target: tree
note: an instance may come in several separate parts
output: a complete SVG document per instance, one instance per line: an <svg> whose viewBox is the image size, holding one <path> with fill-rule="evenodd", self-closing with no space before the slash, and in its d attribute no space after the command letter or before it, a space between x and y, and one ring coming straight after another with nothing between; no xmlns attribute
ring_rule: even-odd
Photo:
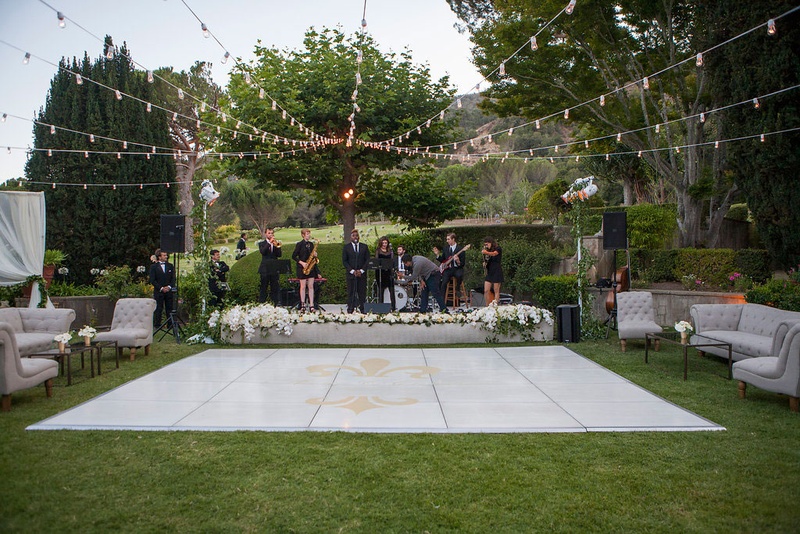
<svg viewBox="0 0 800 534"><path fill-rule="evenodd" d="M145 184L170 182L174 180L175 170L172 158L163 156L123 155L118 159L114 154L127 151L120 142L99 139L103 136L129 142L127 150L144 152L142 146L169 147L170 143L166 115L156 109L147 114L144 104L128 98L116 99L115 93L85 80L90 79L148 101L154 98L153 89L141 73L134 70L125 46L109 60L103 56L91 61L86 53L81 61L63 59L52 81L45 106L36 117L42 124L34 126L34 150L26 166L28 180L55 183L56 187L31 185L31 189L45 191L47 211L47 247L61 250L68 254L70 271L75 281L82 283L90 281L90 269L116 265L147 265L148 258L159 243L160 214L173 213L175 208L175 189L162 186L149 186ZM49 125L95 134L94 142L87 136L60 130L51 135ZM85 83L77 85L75 76L62 69L68 69L81 74ZM84 158L84 151L107 151L111 154L91 154ZM74 149L75 153L61 153L60 149ZM140 187L127 187L123 184L144 184ZM87 184L87 188L64 184ZM51 157L47 149L54 149ZM107 187L91 187L100 184Z"/></svg>
<svg viewBox="0 0 800 534"><path fill-rule="evenodd" d="M398 55L381 53L372 39L366 35L347 38L338 30L325 29L319 32L312 29L307 32L302 50L284 51L256 46L257 63L247 67L247 77L241 72L232 76L229 88L232 109L231 116L259 130L262 135L222 135L215 140L221 148L235 153L272 152L273 157L243 157L231 163L234 174L252 179L265 186L271 184L283 190L299 188L312 191L320 202L338 211L344 224L344 234L348 236L355 223L355 215L367 202L357 204L354 199L373 194L360 188L361 181L399 165L405 158L394 151L378 150L364 146L364 142L387 140L406 132L425 122L449 104L452 93L445 77L433 83L427 68L413 65L408 51ZM413 137L413 142L429 146L446 142L451 131L451 121L435 120ZM297 141L274 142L276 136L291 139L306 138L300 132L307 128L328 139L339 140L334 144L319 144L314 151L303 147ZM360 66L361 85L356 84L357 50L364 55ZM427 214L415 214L413 206L408 206L410 220L424 219ZM348 141L353 114L353 143ZM273 153L281 150L288 152L282 158ZM352 189L355 193L347 198L342 194ZM260 98L260 88L269 98ZM287 111L286 119L277 104ZM357 100L351 99L357 87ZM247 83L257 81L260 87ZM273 98L277 109L272 109ZM220 121L217 116L208 119Z"/></svg>
<svg viewBox="0 0 800 534"><path fill-rule="evenodd" d="M258 229L261 236L267 228L284 222L295 208L295 203L288 194L278 191L260 188L250 180L239 180L231 183L227 189L229 201L241 220L250 222Z"/></svg>
<svg viewBox="0 0 800 534"><path fill-rule="evenodd" d="M797 170L800 166L800 136L797 132L765 137L763 144L759 139L723 146L726 156L725 172L730 174L745 195L760 237L779 264L786 268L796 268L800 262L800 189L797 185ZM729 44L708 58L711 92L724 101L731 102L747 101L757 95L765 95L800 83L800 13L777 19L777 32L773 36L760 28L753 36ZM800 109L795 90L763 99L758 110L749 105L729 109L722 114L721 128L729 138L800 128ZM729 0L702 4L699 15L707 22L707 44L720 42L732 37L742 28L753 27L794 8L795 2L760 0L744 3Z"/></svg>
<svg viewBox="0 0 800 534"><path fill-rule="evenodd" d="M491 76L494 82L481 106L501 116L520 114L530 119L547 116L588 101L588 105L571 110L568 120L605 135L628 131L621 140L630 152L642 152L641 161L653 168L656 178L655 191L663 203L667 192L677 200L683 246L713 245L719 235L714 230L735 198L736 190L723 173L712 150L702 149L697 145L718 134L711 121L703 122L696 117L715 103L705 88L705 70L694 66L694 61L675 69L665 70L697 52L696 37L702 30L695 17L696 2L690 0L661 2L649 0L629 0L611 3L601 0L581 1L571 16L563 15L538 36L538 50L524 49L505 65L506 77ZM565 6L562 0L537 1L511 0L502 3L476 0L449 0L455 12L465 21L473 36L476 63L488 75ZM649 90L641 82L621 88L660 71L649 79ZM674 146L688 146L679 152L661 149ZM670 123L673 119L694 117L684 122ZM648 176L637 171L631 177Z"/></svg>
<svg viewBox="0 0 800 534"><path fill-rule="evenodd" d="M189 215L194 207L194 199L192 195L192 186L196 172L205 164L205 148L201 130L207 126L197 122L200 117L197 101L193 98L179 96L176 88L186 91L206 104L214 107L218 106L221 89L211 79L210 64L198 61L187 71L175 72L171 66L159 69L155 72L161 80L155 86L161 106L179 113L176 120L169 120L169 126L173 149L181 152L176 168L179 196L179 208L181 213ZM185 231L187 249L193 249L193 224L187 224Z"/></svg>

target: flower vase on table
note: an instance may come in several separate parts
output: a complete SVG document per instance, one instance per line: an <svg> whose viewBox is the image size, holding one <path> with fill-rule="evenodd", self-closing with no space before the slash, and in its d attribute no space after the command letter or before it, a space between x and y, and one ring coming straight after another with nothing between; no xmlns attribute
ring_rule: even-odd
<svg viewBox="0 0 800 534"><path fill-rule="evenodd" d="M86 347L91 346L91 337L87 335L88 336L84 336L84 343Z"/></svg>
<svg viewBox="0 0 800 534"><path fill-rule="evenodd" d="M681 334L681 343L683 344L687 344L688 342L688 333L684 331L684 332L679 333Z"/></svg>
<svg viewBox="0 0 800 534"><path fill-rule="evenodd" d="M72 334L69 332L59 334L54 337L54 341L58 342L58 348L60 353L66 352L66 346L71 339Z"/></svg>
<svg viewBox="0 0 800 534"><path fill-rule="evenodd" d="M66 344L63 342L59 342L58 345L58 349L60 353L64 353L66 350Z"/></svg>
<svg viewBox="0 0 800 534"><path fill-rule="evenodd" d="M84 337L84 343L87 347L91 346L91 339L96 335L96 329L90 326L85 325L77 334Z"/></svg>
<svg viewBox="0 0 800 534"><path fill-rule="evenodd" d="M685 321L680 321L674 325L674 329L681 334L681 344L688 344L688 338L689 332L693 331L693 327L689 322Z"/></svg>

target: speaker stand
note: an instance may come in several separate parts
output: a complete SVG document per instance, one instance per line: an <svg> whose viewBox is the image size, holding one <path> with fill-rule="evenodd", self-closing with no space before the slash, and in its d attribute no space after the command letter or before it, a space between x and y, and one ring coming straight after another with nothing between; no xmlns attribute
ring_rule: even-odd
<svg viewBox="0 0 800 534"><path fill-rule="evenodd" d="M607 326L606 333L606 339L608 339L610 330L614 328L615 332L618 328L617 311L618 313L617 290L618 283L616 277L617 249L613 249L614 257L612 268L612 282L613 302L613 306L605 322Z"/></svg>

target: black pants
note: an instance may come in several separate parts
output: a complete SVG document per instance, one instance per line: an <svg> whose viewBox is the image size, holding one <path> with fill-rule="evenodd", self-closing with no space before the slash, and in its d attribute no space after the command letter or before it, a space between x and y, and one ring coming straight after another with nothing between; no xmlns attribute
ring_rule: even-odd
<svg viewBox="0 0 800 534"><path fill-rule="evenodd" d="M154 327L157 328L161 325L162 312L166 309L167 317L173 310L173 295L172 291L164 292L157 291L159 292L154 292L154 300L156 300L157 305L154 312L153 323Z"/></svg>
<svg viewBox="0 0 800 534"><path fill-rule="evenodd" d="M379 283L378 292L378 299L380 303L384 303L384 290L388 288L390 297L391 307L391 311L396 311L396 299L394 289L394 284L393 271L389 270L378 270L378 285Z"/></svg>
<svg viewBox="0 0 800 534"><path fill-rule="evenodd" d="M265 303L267 299L267 286L270 285L270 298L274 306L280 306L280 273L268 274L260 273L260 282L259 303Z"/></svg>
<svg viewBox="0 0 800 534"><path fill-rule="evenodd" d="M365 310L366 289L367 283L366 273L364 273L359 277L357 277L348 273L346 277L347 299L347 312L352 313L357 307L363 314Z"/></svg>

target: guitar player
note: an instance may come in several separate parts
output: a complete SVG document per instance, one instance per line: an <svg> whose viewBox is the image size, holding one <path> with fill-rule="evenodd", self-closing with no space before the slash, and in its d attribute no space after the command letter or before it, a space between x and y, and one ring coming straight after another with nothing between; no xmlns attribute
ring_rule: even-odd
<svg viewBox="0 0 800 534"><path fill-rule="evenodd" d="M447 246L441 251L435 246L433 250L437 257L437 261L444 267L441 272L441 277L440 290L442 294L446 294L447 286L451 278L455 277L457 280L457 291L463 282L464 274L464 267L466 260L466 248L459 248L456 239L456 233L450 233L446 235Z"/></svg>

